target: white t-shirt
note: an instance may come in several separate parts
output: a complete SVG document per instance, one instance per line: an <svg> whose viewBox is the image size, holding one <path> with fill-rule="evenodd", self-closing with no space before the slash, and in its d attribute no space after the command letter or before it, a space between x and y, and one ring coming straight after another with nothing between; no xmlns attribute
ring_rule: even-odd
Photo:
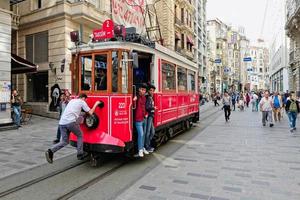
<svg viewBox="0 0 300 200"><path fill-rule="evenodd" d="M259 97L255 94L253 94L252 97L252 102L256 102L258 98Z"/></svg>
<svg viewBox="0 0 300 200"><path fill-rule="evenodd" d="M86 102L84 100L80 99L72 99L68 104L65 109L63 113L59 122L59 125L64 125L72 123L77 121L77 119L78 119L82 109L86 112L88 112L90 109Z"/></svg>
<svg viewBox="0 0 300 200"><path fill-rule="evenodd" d="M269 96L267 100L265 97L263 97L260 102L259 104L262 108L262 111L272 111L272 98L270 97Z"/></svg>

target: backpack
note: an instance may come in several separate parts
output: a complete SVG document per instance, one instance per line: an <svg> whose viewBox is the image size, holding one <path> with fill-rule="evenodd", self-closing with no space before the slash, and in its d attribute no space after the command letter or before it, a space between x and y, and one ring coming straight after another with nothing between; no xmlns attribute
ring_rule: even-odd
<svg viewBox="0 0 300 200"><path fill-rule="evenodd" d="M274 98L273 104L274 102L274 106L275 108L279 108L280 106L279 98L280 97L276 96Z"/></svg>
<svg viewBox="0 0 300 200"><path fill-rule="evenodd" d="M296 101L291 100L291 103L289 107L289 111L292 112L298 112L297 105Z"/></svg>

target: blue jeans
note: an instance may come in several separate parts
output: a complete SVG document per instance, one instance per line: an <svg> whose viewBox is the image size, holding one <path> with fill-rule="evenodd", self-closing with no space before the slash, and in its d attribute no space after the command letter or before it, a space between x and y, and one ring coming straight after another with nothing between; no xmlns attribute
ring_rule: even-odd
<svg viewBox="0 0 300 200"><path fill-rule="evenodd" d="M143 150L144 146L145 136L146 122L145 118L143 121L139 122L135 122L136 130L137 128L138 140L138 150Z"/></svg>
<svg viewBox="0 0 300 200"><path fill-rule="evenodd" d="M21 106L12 106L14 114L14 123L18 126L20 126L21 116Z"/></svg>
<svg viewBox="0 0 300 200"><path fill-rule="evenodd" d="M148 116L147 121L146 131L145 138L145 147L146 149L150 149L151 147L151 141L154 135L155 131L153 123L153 118L152 116Z"/></svg>
<svg viewBox="0 0 300 200"><path fill-rule="evenodd" d="M296 126L297 113L295 112L288 112L288 116L289 120L290 128L295 128Z"/></svg>

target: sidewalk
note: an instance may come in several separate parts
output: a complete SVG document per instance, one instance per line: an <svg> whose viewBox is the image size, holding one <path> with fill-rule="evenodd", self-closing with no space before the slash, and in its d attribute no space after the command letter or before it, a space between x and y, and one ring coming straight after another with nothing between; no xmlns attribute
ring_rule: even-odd
<svg viewBox="0 0 300 200"><path fill-rule="evenodd" d="M119 195L118 200L137 200L142 199L159 200L174 199L183 200L201 199L212 200L300 200L300 129L293 137L289 132L287 118L285 115L283 121L276 124L273 128L267 127L263 127L261 121L261 113L253 112L249 109L243 112L237 111L232 113L230 122L226 123L224 119L224 115L222 111L214 122L192 140L187 142L184 146L129 188L123 193ZM161 157L158 151L151 156Z"/></svg>
<svg viewBox="0 0 300 200"><path fill-rule="evenodd" d="M0 131L0 179L9 175L17 173L46 163L45 156L44 152L52 145L52 140L54 140L56 136L56 132L58 124L58 120L41 117L37 116L33 116L33 117L29 123L16 130ZM76 152L76 149L70 146L68 146L55 154L55 159L61 158Z"/></svg>

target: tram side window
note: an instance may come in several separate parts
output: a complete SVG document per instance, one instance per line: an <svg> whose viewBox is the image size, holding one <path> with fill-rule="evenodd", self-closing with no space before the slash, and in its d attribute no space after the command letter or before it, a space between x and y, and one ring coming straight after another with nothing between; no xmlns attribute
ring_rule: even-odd
<svg viewBox="0 0 300 200"><path fill-rule="evenodd" d="M175 84L175 66L168 63L163 63L162 66L162 76L163 90L174 90L176 89Z"/></svg>
<svg viewBox="0 0 300 200"><path fill-rule="evenodd" d="M122 59L121 63L122 67L122 93L128 93L128 62L129 56L128 52L122 52Z"/></svg>
<svg viewBox="0 0 300 200"><path fill-rule="evenodd" d="M187 74L186 69L182 68L183 67L178 67L177 70L178 87L178 90L181 91L186 91L187 89Z"/></svg>
<svg viewBox="0 0 300 200"><path fill-rule="evenodd" d="M95 90L101 91L106 90L107 90L107 55L105 54L99 54L95 55Z"/></svg>
<svg viewBox="0 0 300 200"><path fill-rule="evenodd" d="M89 56L82 56L81 59L81 90L85 90L87 91L92 89L92 57L91 55Z"/></svg>
<svg viewBox="0 0 300 200"><path fill-rule="evenodd" d="M195 72L189 72L188 75L188 91L195 91Z"/></svg>
<svg viewBox="0 0 300 200"><path fill-rule="evenodd" d="M113 51L112 54L112 92L118 92L118 70L119 72L118 63L118 53L117 51Z"/></svg>

